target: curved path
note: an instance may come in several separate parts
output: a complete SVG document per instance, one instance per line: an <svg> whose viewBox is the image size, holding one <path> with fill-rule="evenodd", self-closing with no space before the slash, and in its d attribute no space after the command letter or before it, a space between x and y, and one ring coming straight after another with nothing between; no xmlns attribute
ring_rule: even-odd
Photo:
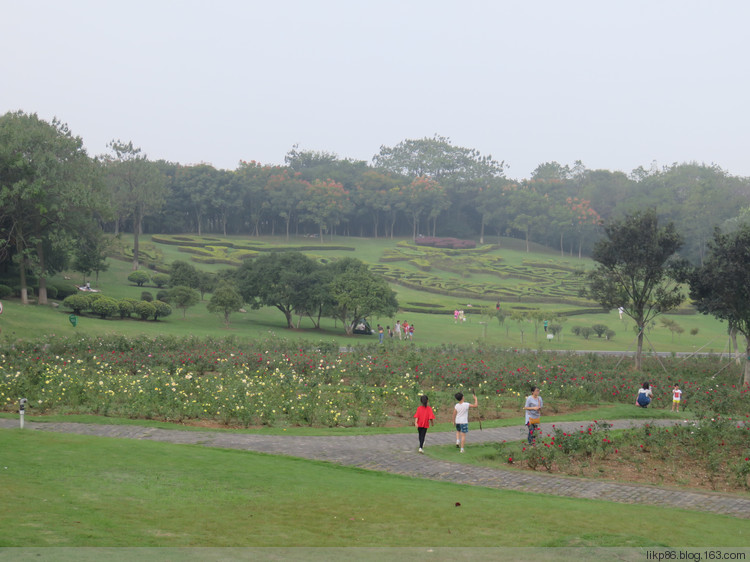
<svg viewBox="0 0 750 562"><path fill-rule="evenodd" d="M480 467L434 459L417 453L417 433L355 436L288 436L189 431L130 426L69 423L42 423L26 422L26 429L107 437L136 439L246 450L326 461L377 471L485 487L618 502L647 504L712 512L750 519L750 497L746 496L694 491L675 491L648 485L609 482L541 473ZM467 443L512 441L525 438L525 426L486 429L480 432L474 425ZM426 446L454 444L455 432L428 432ZM579 428L583 422L557 422L555 426L567 431ZM633 426L636 421L613 421L613 429L623 429ZM0 428L18 428L17 420L0 419ZM652 423L669 426L673 421L657 421Z"/></svg>

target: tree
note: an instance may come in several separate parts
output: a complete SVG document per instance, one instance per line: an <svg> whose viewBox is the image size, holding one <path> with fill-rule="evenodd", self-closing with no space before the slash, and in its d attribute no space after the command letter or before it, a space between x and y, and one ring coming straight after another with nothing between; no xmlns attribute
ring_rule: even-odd
<svg viewBox="0 0 750 562"><path fill-rule="evenodd" d="M169 292L169 297L171 302L174 303L175 307L183 310L183 318L185 318L187 308L194 306L200 301L200 294L195 290L189 287L183 285L174 287Z"/></svg>
<svg viewBox="0 0 750 562"><path fill-rule="evenodd" d="M746 225L732 233L724 233L716 228L713 239L708 242L708 253L703 265L689 274L690 296L699 312L712 315L717 318L728 322L730 330L736 330L745 336L747 343L745 357L750 359L750 226ZM750 361L746 360L744 371L744 384L750 385Z"/></svg>
<svg viewBox="0 0 750 562"><path fill-rule="evenodd" d="M223 313L225 325L229 326L231 313L240 310L243 304L243 299L239 292L229 283L222 282L213 294L207 305L208 311L212 313L217 312Z"/></svg>
<svg viewBox="0 0 750 562"><path fill-rule="evenodd" d="M604 228L606 237L595 245L592 258L597 262L596 268L588 274L588 286L583 293L608 309L622 307L625 313L635 321L638 332L635 368L640 371L642 364L642 349L645 326L657 316L679 306L685 298L680 287L679 280L685 278L685 263L673 258L683 243L672 222L660 228L655 211L652 209L626 216L623 220L612 222Z"/></svg>
<svg viewBox="0 0 750 562"><path fill-rule="evenodd" d="M343 322L347 335L352 335L355 321L376 314L391 317L399 310L395 292L390 289L385 279L371 272L366 264L355 258L344 258L326 266L333 271L329 287L329 292L333 303L331 316Z"/></svg>
<svg viewBox="0 0 750 562"><path fill-rule="evenodd" d="M96 280L98 280L99 273L107 270L109 266L106 261L107 259L107 252L112 248L112 241L110 237L102 232L98 225L92 225L88 228L82 229L79 236L73 252L73 266L74 270L83 273L83 283L85 284L87 278L92 272L96 272Z"/></svg>
<svg viewBox="0 0 750 562"><path fill-rule="evenodd" d="M132 217L134 238L133 259L133 271L139 268L139 239L142 229L143 218L147 213L159 210L164 203L166 192L166 179L158 167L147 159L146 155L141 154L141 149L133 146L132 142L112 141L108 144L114 156L104 156L103 160L112 192L112 198L117 215L116 230L122 220Z"/></svg>
<svg viewBox="0 0 750 562"><path fill-rule="evenodd" d="M171 263L169 273L169 285L173 287L180 286L186 286L192 288L198 288L199 280L198 272L193 265L181 260L176 260Z"/></svg>
<svg viewBox="0 0 750 562"><path fill-rule="evenodd" d="M22 303L28 303L27 273L32 271L39 280L38 304L47 303L46 277L64 267L73 238L99 212L104 210L102 192L95 165L87 155L80 137L74 137L66 125L55 119L50 124L38 118L36 114L26 114L21 111L0 116L0 224L4 224L3 237L18 258Z"/></svg>
<svg viewBox="0 0 750 562"><path fill-rule="evenodd" d="M318 267L318 263L298 251L268 253L253 260L245 261L237 273L237 284L239 292L243 299L255 309L265 306L274 306L285 315L288 328L293 328L293 315L297 310L306 308L305 295L310 288L314 273Z"/></svg>
<svg viewBox="0 0 750 562"><path fill-rule="evenodd" d="M303 218L311 221L319 227L319 235L322 244L324 230L329 230L333 236L333 227L339 224L344 216L350 211L351 205L348 193L341 184L333 181L315 180L307 186L304 199L299 203Z"/></svg>
<svg viewBox="0 0 750 562"><path fill-rule="evenodd" d="M127 280L135 284L139 287L143 286L150 281L150 277L148 273L142 270L132 271L128 276Z"/></svg>

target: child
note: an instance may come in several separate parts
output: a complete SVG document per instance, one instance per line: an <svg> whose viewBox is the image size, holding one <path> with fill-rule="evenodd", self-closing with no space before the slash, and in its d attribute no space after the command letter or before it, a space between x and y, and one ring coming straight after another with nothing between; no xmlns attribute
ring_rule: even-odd
<svg viewBox="0 0 750 562"><path fill-rule="evenodd" d="M423 453L424 442L428 428L432 425L435 418L434 413L431 407L427 405L428 401L428 397L425 394L420 397L421 404L418 408L414 416L415 420L415 426L418 430L419 442L419 453Z"/></svg>
<svg viewBox="0 0 750 562"><path fill-rule="evenodd" d="M469 408L478 408L478 401L476 396L474 393L474 403L470 404L464 401L463 393L459 392L454 396L458 402L454 407L454 410L452 418L452 423L454 423L456 428L456 447L460 449L460 453L464 453L465 439L466 435L468 432L468 416Z"/></svg>
<svg viewBox="0 0 750 562"><path fill-rule="evenodd" d="M679 384L675 382L673 392L673 396L672 411L679 412L679 408L681 397L682 392L679 388Z"/></svg>

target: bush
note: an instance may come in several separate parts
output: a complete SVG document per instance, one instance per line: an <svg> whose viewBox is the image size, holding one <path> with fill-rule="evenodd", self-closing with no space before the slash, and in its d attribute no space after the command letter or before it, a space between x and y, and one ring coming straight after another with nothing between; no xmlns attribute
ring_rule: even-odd
<svg viewBox="0 0 750 562"><path fill-rule="evenodd" d="M590 336L594 331L592 328L588 327L584 327L580 329L580 334L584 339L588 340Z"/></svg>
<svg viewBox="0 0 750 562"><path fill-rule="evenodd" d="M134 311L142 320L146 320L156 315L156 307L150 302L143 300L135 305Z"/></svg>
<svg viewBox="0 0 750 562"><path fill-rule="evenodd" d="M170 291L166 290L161 290L157 292L156 296L156 300L161 301L165 303L170 303Z"/></svg>
<svg viewBox="0 0 750 562"><path fill-rule="evenodd" d="M616 334L613 330L610 330L608 329L605 334L607 340L610 340L614 338Z"/></svg>
<svg viewBox="0 0 750 562"><path fill-rule="evenodd" d="M6 285L0 284L0 298L6 298L11 295L14 291L10 287Z"/></svg>
<svg viewBox="0 0 750 562"><path fill-rule="evenodd" d="M75 294L67 297L63 300L63 307L72 310L73 314L80 315L81 311L88 309L89 305L89 299L85 295L79 294Z"/></svg>
<svg viewBox="0 0 750 562"><path fill-rule="evenodd" d="M64 299L69 296L80 293L78 287L71 283L55 283L54 286L57 292L56 297L52 298L60 299ZM48 296L49 292L50 287L48 287Z"/></svg>
<svg viewBox="0 0 750 562"><path fill-rule="evenodd" d="M93 301L91 308L92 312L98 315L102 319L119 314L120 310L118 301L110 297L102 297Z"/></svg>
<svg viewBox="0 0 750 562"><path fill-rule="evenodd" d="M151 292L147 291L143 291L141 294L141 299L142 301L151 302L154 300L153 294Z"/></svg>
<svg viewBox="0 0 750 562"><path fill-rule="evenodd" d="M122 319L130 317L133 312L135 307L133 299L122 299L117 302L120 316Z"/></svg>
<svg viewBox="0 0 750 562"><path fill-rule="evenodd" d="M600 324L595 324L590 328L596 333L597 337L601 338L608 331L608 327L606 325Z"/></svg>
<svg viewBox="0 0 750 562"><path fill-rule="evenodd" d="M158 273L152 276L152 281L158 288L162 288L168 284L170 280L170 275L162 273Z"/></svg>
<svg viewBox="0 0 750 562"><path fill-rule="evenodd" d="M581 335L582 326L574 326L571 328L571 332L575 335L577 336Z"/></svg>
<svg viewBox="0 0 750 562"><path fill-rule="evenodd" d="M155 310L154 315L155 322L160 317L164 317L168 316L172 313L172 309L170 305L166 303L159 300L156 300L151 303Z"/></svg>
<svg viewBox="0 0 750 562"><path fill-rule="evenodd" d="M149 274L146 272L141 270L137 270L129 274L127 280L135 284L140 287L149 282L150 278Z"/></svg>

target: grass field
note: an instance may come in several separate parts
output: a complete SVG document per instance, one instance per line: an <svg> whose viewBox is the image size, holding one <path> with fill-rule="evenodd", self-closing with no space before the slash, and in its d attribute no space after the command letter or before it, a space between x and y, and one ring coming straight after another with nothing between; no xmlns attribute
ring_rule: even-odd
<svg viewBox="0 0 750 562"><path fill-rule="evenodd" d="M249 338L267 337L271 334L292 339L335 342L343 346L377 342L375 337L345 335L342 325L324 319L321 330L313 330L309 319L302 318L299 330L287 330L282 313L269 308L232 314L230 327L225 327L221 316L206 312L205 301L188 310L184 319L180 310L157 322L113 319L103 320L88 316L81 316L75 329L68 321L69 312L58 308L21 305L16 299L6 299L3 303L6 310L0 318L0 336L5 342L42 336L118 334L128 335L161 334ZM478 314L468 314L466 322L456 325L451 314L430 314L399 312L395 318L371 318L373 324L393 325L398 318L415 324L415 344L423 346L488 343L507 347L540 350L633 350L635 346L631 321L620 320L616 312L571 316L564 324L562 336L548 341L541 326L526 321L521 325L507 317L502 326L496 319ZM726 325L704 315L680 313L669 316L685 331L677 336L658 323L646 334L645 351L674 352L721 352L727 349ZM93 284L108 296L139 298L144 289L157 293L156 287L136 287L125 280L132 269L129 262L110 259L110 268ZM402 307L416 302L438 304L450 310L484 307L494 311L494 299L469 302L465 299L425 292L393 284ZM396 245L397 241L378 239L337 238L332 243L356 248L355 253L340 250L325 252L326 257L355 256L375 265L382 253ZM492 251L510 266L525 262L564 263L568 265L579 260L539 247L531 255L513 247L514 241L504 239L504 247ZM549 311L550 317L578 308L567 304L524 302L502 302L503 308L509 312L516 309ZM598 323L605 324L616 333L612 341L592 336L587 340L571 333L572 326L589 326ZM178 259L189 261L190 255L179 252L176 246L152 244L165 264ZM435 270L430 273L446 280L462 278L454 272ZM499 282L486 275L476 275L471 280L478 282ZM202 265L198 268L214 271L228 266ZM80 274L69 272L64 275L80 282ZM399 262L399 267L416 270L411 264ZM583 269L591 266L590 260L581 260ZM281 243L282 239L273 239L268 243Z"/></svg>
<svg viewBox="0 0 750 562"><path fill-rule="evenodd" d="M740 546L748 544L748 522L725 516L665 508L543 496L428 481L335 466L324 463L238 451L19 430L1 430L0 439L0 502L13 508L0 511L0 546L72 547L77 546L286 546L437 546L491 547L504 546L562 547L567 546Z"/></svg>

